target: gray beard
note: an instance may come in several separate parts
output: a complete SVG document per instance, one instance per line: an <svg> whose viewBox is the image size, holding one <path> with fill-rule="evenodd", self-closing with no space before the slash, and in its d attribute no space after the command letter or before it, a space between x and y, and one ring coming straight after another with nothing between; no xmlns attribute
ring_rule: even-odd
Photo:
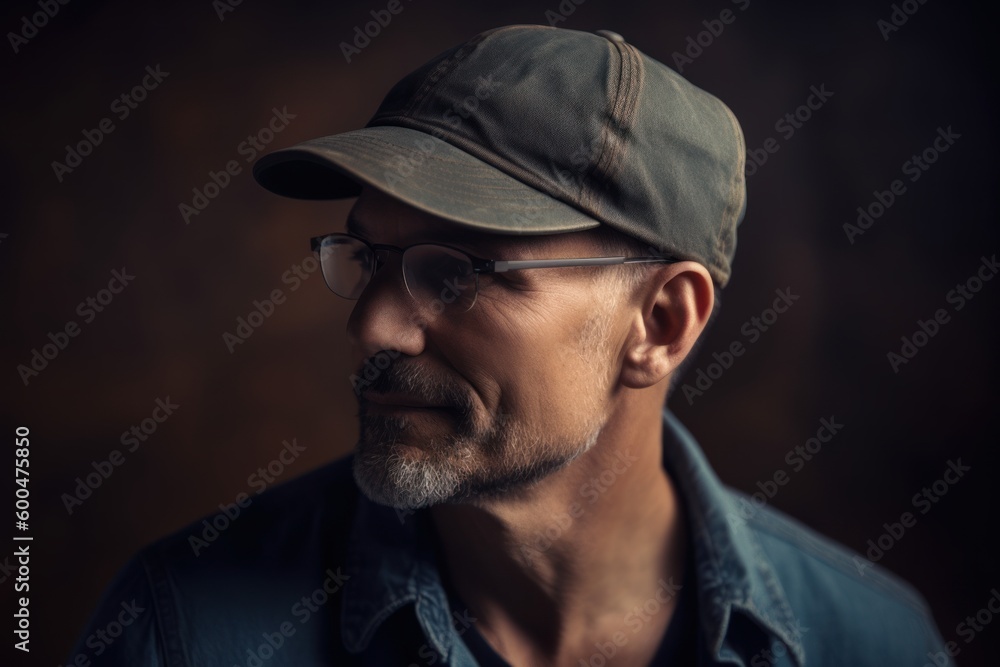
<svg viewBox="0 0 1000 667"><path fill-rule="evenodd" d="M417 509L447 502L468 502L480 498L500 497L528 487L565 466L596 444L603 424L592 424L586 436L579 442L556 442L526 433L524 429L504 416L485 429L477 429L471 420L463 417L453 435L431 438L417 446L398 442L411 425L407 415L394 416L366 414L362 408L360 418L360 435L353 463L354 477L361 491L373 502L399 509Z"/></svg>

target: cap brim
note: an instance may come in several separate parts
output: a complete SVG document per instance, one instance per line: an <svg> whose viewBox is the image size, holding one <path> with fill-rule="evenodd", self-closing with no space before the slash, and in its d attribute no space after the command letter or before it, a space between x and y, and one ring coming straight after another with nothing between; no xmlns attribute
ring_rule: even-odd
<svg viewBox="0 0 1000 667"><path fill-rule="evenodd" d="M277 194L300 199L338 199L360 195L362 184L374 187L418 209L463 225L490 232L514 234L537 234L579 231L600 226L598 221L575 208L523 183L510 175L447 142L425 132L398 126L375 126L311 140L265 155L254 164L253 175L260 185Z"/></svg>

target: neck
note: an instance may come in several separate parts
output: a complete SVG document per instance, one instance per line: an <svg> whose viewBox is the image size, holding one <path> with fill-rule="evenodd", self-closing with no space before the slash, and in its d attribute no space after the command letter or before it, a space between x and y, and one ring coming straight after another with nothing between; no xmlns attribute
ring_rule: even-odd
<svg viewBox="0 0 1000 667"><path fill-rule="evenodd" d="M639 638L626 647L638 655L658 645L673 609L674 595L682 581L686 540L682 515L672 483L662 467L662 422L659 408L633 401L609 420L596 445L566 467L514 497L481 499L472 504L446 504L432 507L431 514L438 533L450 581L477 620L477 628L503 656L517 664L537 662L574 664L573 653L593 653L595 641L611 640L616 631ZM660 600L658 613L632 613L651 598Z"/></svg>

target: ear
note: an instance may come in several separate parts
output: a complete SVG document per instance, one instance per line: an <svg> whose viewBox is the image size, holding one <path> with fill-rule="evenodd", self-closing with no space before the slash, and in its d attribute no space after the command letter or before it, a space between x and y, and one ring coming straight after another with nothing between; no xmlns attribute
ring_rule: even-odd
<svg viewBox="0 0 1000 667"><path fill-rule="evenodd" d="M653 274L642 290L639 303L634 306L632 332L626 343L622 362L621 383L629 388L640 389L657 384L673 372L689 353L706 325L714 304L714 291L712 279L706 268L699 263L686 261L667 265Z"/></svg>

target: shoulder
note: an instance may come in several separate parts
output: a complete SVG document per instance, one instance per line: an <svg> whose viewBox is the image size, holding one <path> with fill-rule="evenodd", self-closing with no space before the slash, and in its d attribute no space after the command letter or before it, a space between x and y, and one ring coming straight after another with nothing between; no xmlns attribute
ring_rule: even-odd
<svg viewBox="0 0 1000 667"><path fill-rule="evenodd" d="M942 643L927 602L912 585L861 555L822 535L775 508L766 506L741 514L763 553L762 558L771 567L800 626L799 638L803 645L809 664L852 665L925 664L931 654L941 650ZM743 506L748 496L730 488L733 498Z"/></svg>
<svg viewBox="0 0 1000 667"><path fill-rule="evenodd" d="M352 474L352 456L346 456L291 480L254 494L240 493L230 497L222 497L217 510L146 547L142 553L150 560L166 560L176 568L188 563L185 570L193 574L209 570L214 566L255 565L272 570L281 563L291 563L320 549L334 550L345 545L358 493Z"/></svg>
<svg viewBox="0 0 1000 667"><path fill-rule="evenodd" d="M341 572L358 493L351 471L351 455L255 495L244 494L223 500L218 510L141 549L124 565L106 590L70 658L84 652L97 665L111 665L244 664L247 650L285 626L298 635L321 631L325 623L305 623L310 617L331 614L327 601L333 598L344 578ZM98 653L93 637L125 613L122 605L128 606L135 618L119 629L122 638ZM205 627L214 628L209 642L197 641ZM282 657L291 658L291 649L285 648Z"/></svg>

